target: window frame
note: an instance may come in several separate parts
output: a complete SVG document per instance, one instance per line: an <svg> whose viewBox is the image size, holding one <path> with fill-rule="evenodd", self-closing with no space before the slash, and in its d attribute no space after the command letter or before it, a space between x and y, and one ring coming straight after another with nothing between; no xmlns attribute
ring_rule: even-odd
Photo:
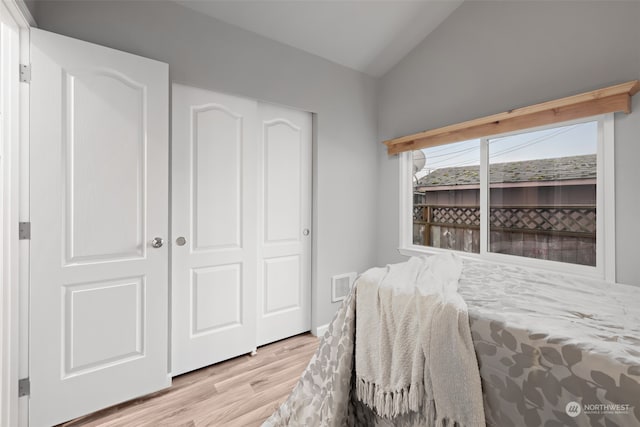
<svg viewBox="0 0 640 427"><path fill-rule="evenodd" d="M449 252L454 252L464 258L485 260L491 262L554 271L600 279L610 282L615 282L615 176L614 150L614 112L600 115L505 133L488 135L480 138L480 254L418 245L413 244L413 208L412 151L407 151L399 154L400 191L399 216L399 253L406 256L427 255ZM584 123L597 121L597 144L596 210L597 214L596 233L596 267L549 260L544 260L515 255L493 253L488 250L489 214L489 155L488 140L496 138Z"/></svg>

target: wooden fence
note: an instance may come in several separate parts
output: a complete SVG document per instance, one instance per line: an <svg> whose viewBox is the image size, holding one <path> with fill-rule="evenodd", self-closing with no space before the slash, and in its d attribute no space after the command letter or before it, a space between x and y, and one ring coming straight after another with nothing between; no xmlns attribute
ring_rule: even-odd
<svg viewBox="0 0 640 427"><path fill-rule="evenodd" d="M491 252L508 254L594 266L596 261L596 207L591 205L571 206L503 206L490 208L489 223L489 248ZM480 210L478 206L457 206L414 204L413 217L413 244L479 253L480 249Z"/></svg>

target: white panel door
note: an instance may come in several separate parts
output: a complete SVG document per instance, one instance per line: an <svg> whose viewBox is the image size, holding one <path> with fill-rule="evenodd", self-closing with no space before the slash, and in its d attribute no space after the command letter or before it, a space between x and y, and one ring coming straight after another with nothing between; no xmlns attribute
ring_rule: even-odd
<svg viewBox="0 0 640 427"><path fill-rule="evenodd" d="M260 139L260 188L258 296L258 346L310 330L311 274L310 270L311 250L311 225L312 119L309 113L287 109L268 104L259 104Z"/></svg>
<svg viewBox="0 0 640 427"><path fill-rule="evenodd" d="M30 427L52 425L168 386L168 246L152 245L154 238L167 238L168 220L168 65L155 61L39 30L31 29L31 59L32 63L30 141L30 204L32 227L30 270Z"/></svg>
<svg viewBox="0 0 640 427"><path fill-rule="evenodd" d="M174 85L172 100L173 117L172 162L172 374L177 375L252 351L256 346L256 273L257 143L255 129L257 102L181 85Z"/></svg>

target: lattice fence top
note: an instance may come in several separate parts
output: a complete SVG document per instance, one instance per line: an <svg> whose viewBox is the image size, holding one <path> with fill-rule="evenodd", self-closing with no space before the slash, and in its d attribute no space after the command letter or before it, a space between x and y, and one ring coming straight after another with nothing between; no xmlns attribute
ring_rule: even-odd
<svg viewBox="0 0 640 427"><path fill-rule="evenodd" d="M440 207L436 208L432 208L432 222L447 224L452 224L476 226L480 226L480 210L476 207L455 207L451 208L447 207Z"/></svg>
<svg viewBox="0 0 640 427"><path fill-rule="evenodd" d="M490 224L492 228L539 231L581 233L595 235L596 231L596 207L575 207L559 206L557 207L502 207L490 208ZM414 222L475 227L480 227L480 207L438 206L419 205L415 204L413 210Z"/></svg>
<svg viewBox="0 0 640 427"><path fill-rule="evenodd" d="M593 234L596 233L596 208L572 207L546 207L544 208L495 208L490 210L490 223L495 227L533 230L558 231Z"/></svg>

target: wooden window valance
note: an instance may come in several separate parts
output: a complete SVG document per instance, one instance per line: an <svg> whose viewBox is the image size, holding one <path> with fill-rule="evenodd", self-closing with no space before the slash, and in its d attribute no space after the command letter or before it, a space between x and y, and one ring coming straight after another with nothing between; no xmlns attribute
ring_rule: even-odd
<svg viewBox="0 0 640 427"><path fill-rule="evenodd" d="M616 112L631 113L631 97L640 90L640 81L636 80L568 97L516 109L493 115L385 141L389 155L440 145L546 125L602 114Z"/></svg>

